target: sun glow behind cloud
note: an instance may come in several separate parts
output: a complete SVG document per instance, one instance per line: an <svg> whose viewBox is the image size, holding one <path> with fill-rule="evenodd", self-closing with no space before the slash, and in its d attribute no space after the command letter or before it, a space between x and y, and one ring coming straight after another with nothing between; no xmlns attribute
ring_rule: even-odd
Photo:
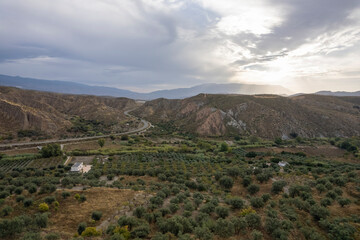
<svg viewBox="0 0 360 240"><path fill-rule="evenodd" d="M183 87L210 82L239 82L283 85L295 91L315 91L323 89L339 90L360 89L360 4L357 0L350 0L341 3L336 0L301 1L267 0L240 1L236 0L143 0L133 1L97 0L59 1L35 0L28 2L17 0L2 0L0 6L0 73L30 77L76 81L91 84L149 91L161 88Z"/></svg>

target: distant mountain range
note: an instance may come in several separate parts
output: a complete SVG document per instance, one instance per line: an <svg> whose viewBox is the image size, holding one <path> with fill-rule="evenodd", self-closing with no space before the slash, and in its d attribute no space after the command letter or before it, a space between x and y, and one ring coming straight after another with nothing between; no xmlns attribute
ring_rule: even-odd
<svg viewBox="0 0 360 240"><path fill-rule="evenodd" d="M360 96L360 91L354 92L336 91L338 92L326 91L321 91L314 93L318 95L335 96Z"/></svg>
<svg viewBox="0 0 360 240"><path fill-rule="evenodd" d="M103 96L124 97L133 99L150 100L159 98L176 99L181 99L194 96L201 93L216 94L242 94L246 95L267 94L289 95L292 93L287 89L278 85L266 85L244 84L238 84L234 83L228 84L204 84L188 88L180 88L168 90L161 90L148 93L141 93L115 88L99 86L93 86L65 81L43 80L30 78L16 77L4 75L0 75L0 86L10 86L25 89L61 93Z"/></svg>

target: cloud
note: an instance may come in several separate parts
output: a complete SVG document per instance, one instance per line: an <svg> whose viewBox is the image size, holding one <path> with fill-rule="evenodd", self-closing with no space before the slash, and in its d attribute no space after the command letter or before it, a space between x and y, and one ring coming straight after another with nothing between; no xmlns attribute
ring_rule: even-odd
<svg viewBox="0 0 360 240"><path fill-rule="evenodd" d="M296 0L292 1L278 0L262 0L246 1L226 0L222 1L210 0L95 0L65 0L61 1L39 0L26 1L16 0L1 0L0 6L0 73L30 77L74 81L96 85L104 85L143 91L149 91L163 88L182 87L209 82L238 82L282 84L296 91L312 91L322 86L343 87L342 81L349 78L348 74L352 72L351 79L360 79L358 71L360 59L360 6L357 0L340 1L334 0ZM307 83L313 79L320 83L313 87ZM349 81L350 86L359 87L354 81Z"/></svg>

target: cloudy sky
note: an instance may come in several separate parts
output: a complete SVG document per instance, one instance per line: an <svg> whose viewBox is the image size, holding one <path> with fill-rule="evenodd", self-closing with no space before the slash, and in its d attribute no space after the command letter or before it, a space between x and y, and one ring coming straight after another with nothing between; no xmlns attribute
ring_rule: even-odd
<svg viewBox="0 0 360 240"><path fill-rule="evenodd" d="M0 0L0 73L45 79L64 80L96 85L110 86L144 92L161 89L191 86L204 83L230 83L279 84L296 92L309 92L327 89L353 91L360 90L360 0L253 0L249 1L231 0L44 0Z"/></svg>

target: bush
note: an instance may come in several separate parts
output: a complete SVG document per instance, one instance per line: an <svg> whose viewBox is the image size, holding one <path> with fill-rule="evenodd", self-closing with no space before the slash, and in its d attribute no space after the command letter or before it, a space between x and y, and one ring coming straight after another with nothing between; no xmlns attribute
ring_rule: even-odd
<svg viewBox="0 0 360 240"><path fill-rule="evenodd" d="M60 235L56 233L50 233L46 235L45 238L47 240L56 240L60 239Z"/></svg>
<svg viewBox="0 0 360 240"><path fill-rule="evenodd" d="M234 183L232 178L227 176L224 176L220 178L219 183L220 185L226 189L231 189L233 187L233 183Z"/></svg>
<svg viewBox="0 0 360 240"><path fill-rule="evenodd" d="M230 205L231 205L233 209L239 209L243 208L245 204L243 200L242 199L238 197L233 197L235 198L232 198L228 201Z"/></svg>
<svg viewBox="0 0 360 240"><path fill-rule="evenodd" d="M63 199L65 199L69 197L70 196L70 192L64 191L63 191L61 195L62 195Z"/></svg>
<svg viewBox="0 0 360 240"><path fill-rule="evenodd" d="M253 195L253 194L257 193L260 189L258 185L254 184L252 184L248 186L247 189L248 192Z"/></svg>
<svg viewBox="0 0 360 240"><path fill-rule="evenodd" d="M146 209L145 208L141 206L142 207L138 207L133 211L133 215L137 217L138 218L142 218L146 212Z"/></svg>
<svg viewBox="0 0 360 240"><path fill-rule="evenodd" d="M310 209L310 213L316 221L318 221L322 219L324 219L330 215L329 210L324 207L322 207L317 205L313 205Z"/></svg>
<svg viewBox="0 0 360 240"><path fill-rule="evenodd" d="M150 228L148 224L144 225L146 224L139 226L135 228L131 231L131 236L134 238L138 237L139 238L143 238L147 237L150 232Z"/></svg>
<svg viewBox="0 0 360 240"><path fill-rule="evenodd" d="M351 200L346 198L339 198L337 199L338 203L342 206L340 207L344 207L345 205L349 205L351 202Z"/></svg>
<svg viewBox="0 0 360 240"><path fill-rule="evenodd" d="M78 200L80 199L80 194L76 193L74 196L75 199Z"/></svg>
<svg viewBox="0 0 360 240"><path fill-rule="evenodd" d="M219 206L215 208L215 213L221 218L226 218L229 214L229 209L225 207Z"/></svg>
<svg viewBox="0 0 360 240"><path fill-rule="evenodd" d="M279 194L277 193L282 192L283 188L284 187L285 187L287 183L285 181L279 180L281 181L275 181L272 185L271 192L275 194Z"/></svg>
<svg viewBox="0 0 360 240"><path fill-rule="evenodd" d="M248 227L253 228L259 228L261 225L261 219L259 215L255 213L249 213L251 214L247 214L245 217Z"/></svg>
<svg viewBox="0 0 360 240"><path fill-rule="evenodd" d="M224 219L218 219L216 222L215 226L215 230L214 231L216 235L227 238L233 235L234 235L235 231L234 224L228 220Z"/></svg>
<svg viewBox="0 0 360 240"><path fill-rule="evenodd" d="M176 213L179 209L179 205L174 203L171 203L169 207L169 208L172 213Z"/></svg>
<svg viewBox="0 0 360 240"><path fill-rule="evenodd" d="M8 216L13 210L14 209L10 206L6 206L8 205L4 206L4 207L1 211L1 215L4 216Z"/></svg>
<svg viewBox="0 0 360 240"><path fill-rule="evenodd" d="M194 230L195 235L197 239L204 240L211 240L213 239L213 235L211 231L210 232L209 228L205 227L196 227Z"/></svg>
<svg viewBox="0 0 360 240"><path fill-rule="evenodd" d="M100 236L101 234L101 232L96 230L96 228L94 227L88 227L82 232L81 236L87 237L96 236Z"/></svg>
<svg viewBox="0 0 360 240"><path fill-rule="evenodd" d="M321 200L320 203L322 206L326 207L331 205L333 200L329 198L325 198Z"/></svg>
<svg viewBox="0 0 360 240"><path fill-rule="evenodd" d="M36 225L40 228L46 228L48 223L48 215L45 213L41 214L37 214L36 213L35 220Z"/></svg>
<svg viewBox="0 0 360 240"><path fill-rule="evenodd" d="M33 203L33 199L29 198L28 198L24 200L23 203L24 207L30 207Z"/></svg>
<svg viewBox="0 0 360 240"><path fill-rule="evenodd" d="M77 231L80 236L85 229L86 229L87 225L85 222L81 222L78 226L78 227Z"/></svg>
<svg viewBox="0 0 360 240"><path fill-rule="evenodd" d="M102 216L102 212L100 211L96 211L92 212L91 218L96 221L100 220Z"/></svg>
<svg viewBox="0 0 360 240"><path fill-rule="evenodd" d="M45 203L48 203L46 204L51 205L55 200L56 202L56 198L53 196L49 196L44 198Z"/></svg>
<svg viewBox="0 0 360 240"><path fill-rule="evenodd" d="M252 240L261 240L263 239L263 235L260 231L254 230L251 232Z"/></svg>
<svg viewBox="0 0 360 240"><path fill-rule="evenodd" d="M45 212L49 210L49 208L48 204L44 203L39 204L39 207L38 207L41 212Z"/></svg>
<svg viewBox="0 0 360 240"><path fill-rule="evenodd" d="M81 194L79 200L81 202L85 202L87 199L85 195L83 194Z"/></svg>
<svg viewBox="0 0 360 240"><path fill-rule="evenodd" d="M250 201L252 207L257 208L262 208L264 206L264 202L262 198L258 197L253 197L255 198L251 198Z"/></svg>
<svg viewBox="0 0 360 240"><path fill-rule="evenodd" d="M23 240L42 240L40 233L30 232L26 232L28 233L25 233L22 239Z"/></svg>
<svg viewBox="0 0 360 240"><path fill-rule="evenodd" d="M252 152L248 152L245 156L248 158L255 158L257 156L256 152L250 151Z"/></svg>
<svg viewBox="0 0 360 240"><path fill-rule="evenodd" d="M205 213L210 214L215 210L215 206L211 203L207 203L205 204L200 208L200 212L201 212Z"/></svg>
<svg viewBox="0 0 360 240"><path fill-rule="evenodd" d="M245 218L241 217L232 217L230 220L234 225L235 234L239 234L241 230L242 231L245 230L247 226L247 224Z"/></svg>
<svg viewBox="0 0 360 240"><path fill-rule="evenodd" d="M20 195L16 197L16 202L23 202L25 198L23 195Z"/></svg>
<svg viewBox="0 0 360 240"><path fill-rule="evenodd" d="M242 183L244 187L247 187L251 184L252 180L250 176L245 176L243 179Z"/></svg>

